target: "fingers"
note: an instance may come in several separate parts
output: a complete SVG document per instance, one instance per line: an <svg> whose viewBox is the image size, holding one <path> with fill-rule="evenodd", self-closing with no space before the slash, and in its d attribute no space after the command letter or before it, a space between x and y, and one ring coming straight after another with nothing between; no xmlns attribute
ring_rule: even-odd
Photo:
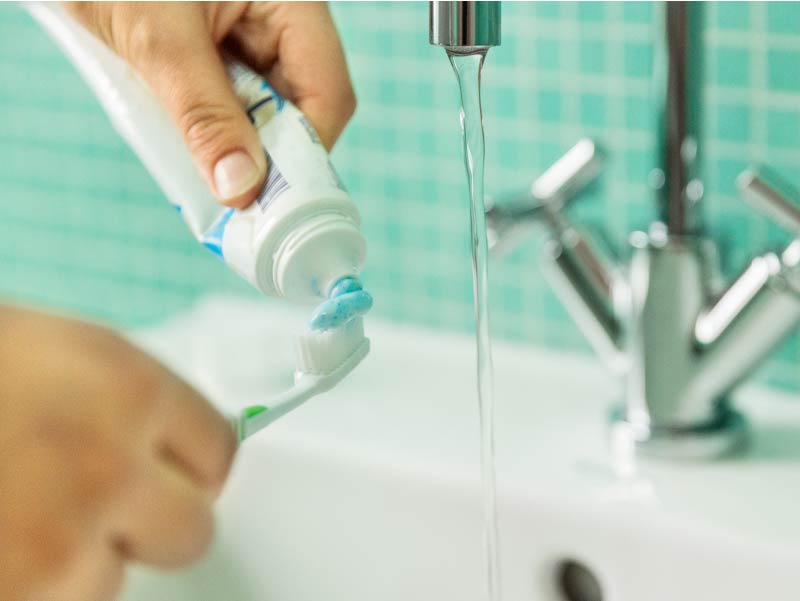
<svg viewBox="0 0 800 601"><path fill-rule="evenodd" d="M159 395L162 399L158 426L150 451L145 453L141 475L119 514L122 526L118 530L126 557L149 564L167 568L185 565L200 557L211 541L213 526L212 504L226 480L237 446L235 434L230 424L212 405L187 383L162 366L154 366L163 382Z"/></svg>
<svg viewBox="0 0 800 601"><path fill-rule="evenodd" d="M197 165L220 201L231 206L244 207L253 200L266 175L266 159L255 130L242 109L234 93L216 48L207 35L178 44L168 41L169 47L160 46L160 42L155 42L136 63L144 77L173 116Z"/></svg>
<svg viewBox="0 0 800 601"><path fill-rule="evenodd" d="M244 23L234 29L236 47L250 63L265 70L268 80L281 93L291 99L312 123L325 147L330 150L355 111L356 101L340 39L326 5L314 2L282 3L253 3L244 18ZM277 41L277 51L271 47L272 32L277 28L280 32Z"/></svg>
<svg viewBox="0 0 800 601"><path fill-rule="evenodd" d="M196 483L212 493L217 494L226 480L238 444L231 424L190 386L173 375L170 383L164 393L167 399L166 410L157 442L157 449L161 458L186 472Z"/></svg>
<svg viewBox="0 0 800 601"><path fill-rule="evenodd" d="M28 311L0 309L4 338L0 339L0 389L9 394L0 401L0 597L4 601L110 601L121 583L125 561L133 559L161 566L181 565L199 557L210 542L212 531L212 503L228 472L236 444L232 427L190 385L118 336L96 326ZM31 348L20 347L19 340L28 341Z"/></svg>
<svg viewBox="0 0 800 601"><path fill-rule="evenodd" d="M292 82L298 107L312 121L325 147L330 150L356 109L356 97L351 83L341 42L326 5L322 4L313 4L305 8L312 14L306 15L307 20L302 21L306 34L292 22L290 29L281 39L280 52L280 75Z"/></svg>
<svg viewBox="0 0 800 601"><path fill-rule="evenodd" d="M244 207L251 203L265 178L266 160L255 130L242 109L233 91L212 36L213 25L206 13L193 3L177 3L163 2L151 10L136 3L120 3L107 9L99 8L92 9L112 11L107 15L95 18L95 28L109 45L131 64L147 83L175 120L199 170L218 199L229 206ZM80 19L91 22L91 15L75 7ZM104 35L103 22L107 22Z"/></svg>
<svg viewBox="0 0 800 601"><path fill-rule="evenodd" d="M266 159L256 132L239 104L226 74L217 45L224 40L237 49L246 61L262 70L276 89L293 101L312 123L325 147L330 150L355 110L356 101L339 38L327 8L323 3L249 3L212 4L207 9L193 3L161 3L145 8L139 3L70 3L71 10L85 25L130 63L148 84L175 120L202 175L217 198L226 205L242 208L253 201L264 181L267 169Z"/></svg>
<svg viewBox="0 0 800 601"><path fill-rule="evenodd" d="M122 550L126 557L160 567L170 568L185 565L200 557L211 541L213 529L213 519L210 495L198 486L185 474L168 464L153 457L146 467L140 486L130 495L126 504L120 510L115 527L119 532Z"/></svg>

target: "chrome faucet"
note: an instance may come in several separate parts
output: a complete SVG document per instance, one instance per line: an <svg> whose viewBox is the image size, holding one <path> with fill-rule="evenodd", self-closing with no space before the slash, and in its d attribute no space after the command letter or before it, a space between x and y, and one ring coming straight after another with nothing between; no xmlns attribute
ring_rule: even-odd
<svg viewBox="0 0 800 601"><path fill-rule="evenodd" d="M713 458L739 449L746 440L746 419L731 405L730 394L800 322L800 195L754 169L742 173L736 182L745 200L786 228L794 238L785 248L756 257L725 290L719 284L717 246L705 230L700 213L704 187L699 175L702 50L702 3L664 2L663 7L664 33L654 72L660 75L659 164L650 174L661 216L646 232L635 232L629 237L633 256L625 267L568 220L563 210L571 199L581 194L601 171L604 155L595 142L584 138L536 180L528 193L491 204L486 213L491 245L496 253L508 248L533 224L544 225L549 235L543 251L543 263L555 289L585 335L611 369L625 377L626 400L612 412L612 444L616 448L675 458Z"/></svg>
<svg viewBox="0 0 800 601"><path fill-rule="evenodd" d="M444 47L448 53L467 54L485 51L487 48L500 45L501 19L501 3L497 1L441 1L433 0L429 5L430 44Z"/></svg>

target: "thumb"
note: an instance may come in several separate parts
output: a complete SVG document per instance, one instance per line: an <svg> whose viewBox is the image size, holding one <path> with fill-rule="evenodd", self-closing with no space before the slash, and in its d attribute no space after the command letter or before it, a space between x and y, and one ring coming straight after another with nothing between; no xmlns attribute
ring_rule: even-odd
<svg viewBox="0 0 800 601"><path fill-rule="evenodd" d="M265 154L255 129L249 120L236 97L217 49L207 32L188 40L176 40L174 34L162 37L155 34L141 49L133 48L129 60L169 111L182 133L186 144L199 170L218 200L227 205L240 208L247 206L253 201L265 178L267 169Z"/></svg>

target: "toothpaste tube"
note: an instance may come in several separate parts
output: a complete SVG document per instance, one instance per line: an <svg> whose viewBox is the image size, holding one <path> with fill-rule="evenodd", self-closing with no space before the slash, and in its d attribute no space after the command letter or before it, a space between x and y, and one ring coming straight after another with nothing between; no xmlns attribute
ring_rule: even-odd
<svg viewBox="0 0 800 601"><path fill-rule="evenodd" d="M342 279L358 277L366 256L366 243L360 231L360 217L331 164L327 154L311 124L294 105L274 91L264 79L239 63L229 63L228 70L234 89L257 130L269 163L268 177L254 204L242 211L219 205L201 178L175 124L144 83L124 61L82 27L57 3L30 3L27 8L65 52L99 100L111 120L179 212L196 239L224 260L232 269L267 295L278 296L300 303L316 303L326 298Z"/></svg>

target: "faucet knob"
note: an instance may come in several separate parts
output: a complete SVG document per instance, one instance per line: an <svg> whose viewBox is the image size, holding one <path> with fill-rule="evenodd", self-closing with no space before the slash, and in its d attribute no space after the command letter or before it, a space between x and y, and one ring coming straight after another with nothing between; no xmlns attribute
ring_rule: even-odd
<svg viewBox="0 0 800 601"><path fill-rule="evenodd" d="M744 198L755 208L792 233L795 237L800 237L800 194L786 183L778 181L777 177L771 174L767 177L753 169L748 169L740 174L737 180L737 185Z"/></svg>
<svg viewBox="0 0 800 601"><path fill-rule="evenodd" d="M497 199L490 199L486 213L489 242L490 248L512 246L513 241L520 237L512 235L541 220L551 226L558 213L568 202L582 193L586 188L600 174L605 155L595 142L587 137L580 140L533 182L528 193Z"/></svg>
<svg viewBox="0 0 800 601"><path fill-rule="evenodd" d="M540 203L548 205L554 208L560 208L579 193L599 175L605 155L593 140L584 138L579 141L531 184L531 197Z"/></svg>

